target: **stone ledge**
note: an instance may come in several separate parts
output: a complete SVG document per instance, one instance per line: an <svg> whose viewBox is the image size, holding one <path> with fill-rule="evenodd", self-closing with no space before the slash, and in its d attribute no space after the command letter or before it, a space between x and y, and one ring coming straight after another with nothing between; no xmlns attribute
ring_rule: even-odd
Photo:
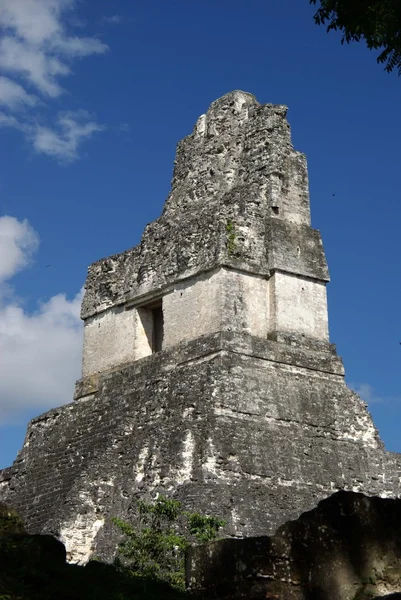
<svg viewBox="0 0 401 600"><path fill-rule="evenodd" d="M237 335L234 333L224 333L225 343L224 348L230 351L251 356L270 361L299 367L336 375L344 376L344 367L341 359L336 353L335 346L331 344L326 344L298 336L286 337L282 337L277 340L265 339L252 336ZM287 339L287 343L283 343L283 339Z"/></svg>
<svg viewBox="0 0 401 600"><path fill-rule="evenodd" d="M298 337L293 339L286 338L287 343L234 332L215 332L189 342L183 342L172 348L143 358L131 363L119 365L112 369L83 378L77 381L75 386L74 401L99 391L103 382L115 373L130 370L139 376L148 370L150 365L158 367L163 371L172 369L189 362L208 357L212 359L215 355L224 351L248 356L277 363L290 365L340 376L344 376L344 370L342 362L335 351L335 346Z"/></svg>

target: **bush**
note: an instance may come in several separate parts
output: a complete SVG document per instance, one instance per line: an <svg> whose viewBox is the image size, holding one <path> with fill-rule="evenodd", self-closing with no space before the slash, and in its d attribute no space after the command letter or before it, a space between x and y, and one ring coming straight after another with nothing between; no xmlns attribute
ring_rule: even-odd
<svg viewBox="0 0 401 600"><path fill-rule="evenodd" d="M119 553L123 558L123 562L117 560L121 567L127 569L135 576L166 583L180 591L185 590L185 552L189 545L197 542L201 543L216 540L219 529L225 525L224 521L216 517L183 511L180 502L160 495L154 502L150 503L141 500L137 502L137 528L130 524L117 518L113 519L114 524L121 530L125 537L119 546Z"/></svg>

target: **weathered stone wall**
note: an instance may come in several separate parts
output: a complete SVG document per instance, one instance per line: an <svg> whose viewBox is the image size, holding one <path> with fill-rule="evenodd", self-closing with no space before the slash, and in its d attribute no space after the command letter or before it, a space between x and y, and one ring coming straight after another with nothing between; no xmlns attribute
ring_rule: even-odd
<svg viewBox="0 0 401 600"><path fill-rule="evenodd" d="M135 358L134 350L135 346L136 334L136 322L135 315L133 310L125 310L124 306L108 309L99 315L95 315L86 321L84 330L83 361L82 373L84 377L100 371L104 371L125 363L132 362Z"/></svg>
<svg viewBox="0 0 401 600"><path fill-rule="evenodd" d="M163 348L169 348L179 343L192 340L207 334L227 330L240 331L265 338L274 325L274 315L269 315L269 281L265 278L221 268L194 277L169 287L161 298L164 319ZM113 369L152 354L152 330L153 326L151 312L146 306L135 306L131 304L109 309L86 320L84 330L83 365L83 376L87 377L93 374Z"/></svg>
<svg viewBox="0 0 401 600"><path fill-rule="evenodd" d="M153 322L151 311L145 307L137 307L122 305L117 307L108 309L86 320L84 327L84 333L82 371L83 378L101 372L111 370L152 354Z"/></svg>
<svg viewBox="0 0 401 600"><path fill-rule="evenodd" d="M364 404L344 384L341 364L334 353L288 347L281 343L242 335L217 333L145 358L112 373L101 375L92 393L32 421L23 447L12 470L12 478L2 497L21 513L30 531L52 533L65 542L71 560L86 561L92 552L104 558L111 558L118 538L109 517L128 518L135 498L158 491L182 499L185 507L220 515L228 521L227 535L256 535L273 532L278 525L315 506L316 502L339 489L353 489L379 495L396 496L399 492L399 458L384 451Z"/></svg>
<svg viewBox="0 0 401 600"><path fill-rule="evenodd" d="M269 279L247 273L242 273L232 270L226 272L221 292L221 296L223 301L223 323L222 330L248 334L265 339L269 331L272 318L270 306Z"/></svg>
<svg viewBox="0 0 401 600"><path fill-rule="evenodd" d="M223 322L223 299L225 276L225 270L220 270L195 277L174 286L173 290L163 297L164 331L164 348L175 346L178 342L193 340L203 335L221 331Z"/></svg>
<svg viewBox="0 0 401 600"><path fill-rule="evenodd" d="M169 348L179 343L196 339L201 336L220 331L232 331L241 332L265 338L270 334L278 332L302 335L328 343L327 299L325 283L277 271L271 278L221 268L191 278L169 287L161 298L164 322L163 348ZM83 377L112 369L151 354L152 320L149 309L130 305L122 305L86 319L84 331Z"/></svg>
<svg viewBox="0 0 401 600"><path fill-rule="evenodd" d="M271 313L270 331L274 331L304 335L320 341L329 341L326 288L325 283L308 279L277 271L269 281Z"/></svg>

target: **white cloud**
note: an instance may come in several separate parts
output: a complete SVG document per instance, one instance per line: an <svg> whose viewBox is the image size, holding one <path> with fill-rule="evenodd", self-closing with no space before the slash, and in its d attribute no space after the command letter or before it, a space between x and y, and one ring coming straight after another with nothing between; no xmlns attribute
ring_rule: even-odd
<svg viewBox="0 0 401 600"><path fill-rule="evenodd" d="M105 128L92 119L90 115L84 110L59 113L55 126L51 127L37 124L33 124L19 120L15 117L4 113L0 113L0 127L4 127L13 128L22 131L32 143L35 151L39 154L44 154L56 158L62 163L68 163L73 161L78 158L78 151L80 146L86 139L90 139L95 133L103 131Z"/></svg>
<svg viewBox="0 0 401 600"><path fill-rule="evenodd" d="M42 412L51 407L71 401L74 381L80 376L82 337L82 328L79 313L82 296L82 289L71 301L63 294L57 294L46 302L39 305L36 311L29 312L14 298L1 301L1 291L7 280L29 263L38 244L38 236L26 220L22 222L12 217L0 217L0 276L0 396L2 400L0 406L0 425L15 423L27 411Z"/></svg>
<svg viewBox="0 0 401 600"><path fill-rule="evenodd" d="M57 77L69 74L70 70L65 61L73 57L81 57L93 54L102 54L108 50L107 45L95 38L68 36L62 21L63 13L74 6L75 2L71 0L0 0L0 26L6 33L0 44L0 67L24 77L42 93L52 96L60 95L63 90L57 82Z"/></svg>
<svg viewBox="0 0 401 600"><path fill-rule="evenodd" d="M71 0L0 0L0 21L4 29L15 31L22 39L33 44L40 44L55 37L62 35L63 29L60 22L60 18L62 11L72 7L75 1Z"/></svg>
<svg viewBox="0 0 401 600"><path fill-rule="evenodd" d="M0 113L0 127L8 127L18 129L22 131L26 130L25 129L24 125L15 117L13 115L9 115L4 113Z"/></svg>
<svg viewBox="0 0 401 600"><path fill-rule="evenodd" d="M93 54L102 54L108 51L108 46L95 38L70 37L69 39L62 38L55 40L53 46L56 51L71 57L84 57Z"/></svg>
<svg viewBox="0 0 401 600"><path fill-rule="evenodd" d="M61 62L58 58L47 54L39 48L32 49L27 45L10 37L5 37L0 42L0 67L7 72L13 72L25 78L41 92L51 97L59 96L64 90L57 81L57 76L66 75L70 73L69 67Z"/></svg>
<svg viewBox="0 0 401 600"><path fill-rule="evenodd" d="M67 27L66 14L76 6L78 0L0 0L0 31L2 35L0 41L0 68L6 76L0 76L0 104L13 113L1 116L0 125L13 127L22 131L33 144L36 151L65 160L71 161L78 157L78 146L84 139L88 139L96 131L100 131L104 128L90 120L84 123L82 117L78 120L74 116L68 121L63 114L59 116L55 127L48 119L45 125L34 125L38 120L38 97L31 93L31 88L35 88L37 94L47 101L61 96L65 91L62 85L62 79L71 74L71 62L76 59L105 53L108 49L107 45L93 37L78 36L69 32L72 23ZM36 108L35 116L26 114L27 109ZM43 101L40 106L46 107Z"/></svg>
<svg viewBox="0 0 401 600"><path fill-rule="evenodd" d="M12 109L22 108L25 106L33 106L37 105L38 101L37 97L26 92L22 86L7 78L0 76L0 104L1 104Z"/></svg>
<svg viewBox="0 0 401 600"><path fill-rule="evenodd" d="M47 127L37 126L32 132L32 137L34 149L39 153L46 154L67 162L71 161L77 158L78 154L78 147L83 140L91 137L94 133L102 131L104 128L94 121L90 119L89 115L83 111L71 112L60 115L58 119L58 131Z"/></svg>
<svg viewBox="0 0 401 600"><path fill-rule="evenodd" d="M37 248L39 243L39 238L37 234L27 221L19 221L13 217L7 216L2 216L0 220L0 286L2 281L10 278L21 269L29 264L33 254Z"/></svg>

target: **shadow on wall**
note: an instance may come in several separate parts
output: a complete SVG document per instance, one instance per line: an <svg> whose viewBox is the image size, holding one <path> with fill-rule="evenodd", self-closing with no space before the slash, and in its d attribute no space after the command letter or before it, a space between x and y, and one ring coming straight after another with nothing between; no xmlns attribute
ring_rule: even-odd
<svg viewBox="0 0 401 600"><path fill-rule="evenodd" d="M184 600L186 595L162 583L149 578L133 577L128 570L98 561L93 561L84 566L66 564L66 550L62 543L50 535L29 535L25 533L24 526L21 519L15 511L0 503L0 600L165 600Z"/></svg>
<svg viewBox="0 0 401 600"><path fill-rule="evenodd" d="M339 492L319 503L316 509L302 515L298 520L286 523L271 537L223 540L210 545L191 549L187 567L188 584L194 597L201 598L237 599L241 598L287 600L362 600L376 598L401 598L401 500L371 498L350 492Z"/></svg>

